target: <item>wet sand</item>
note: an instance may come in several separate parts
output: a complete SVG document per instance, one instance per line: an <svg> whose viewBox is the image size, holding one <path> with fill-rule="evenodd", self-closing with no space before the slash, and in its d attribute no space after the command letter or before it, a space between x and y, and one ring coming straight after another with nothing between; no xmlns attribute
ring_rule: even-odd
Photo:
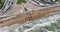
<svg viewBox="0 0 60 32"><path fill-rule="evenodd" d="M60 12L60 7L53 7L55 8L51 8L38 10L34 12L25 13L20 15L17 15L17 16L10 19L3 21L5 22L0 23L0 26L8 26L19 23L20 24L22 24L28 21L34 20L40 18L44 17L46 14L46 16L53 15L49 13Z"/></svg>

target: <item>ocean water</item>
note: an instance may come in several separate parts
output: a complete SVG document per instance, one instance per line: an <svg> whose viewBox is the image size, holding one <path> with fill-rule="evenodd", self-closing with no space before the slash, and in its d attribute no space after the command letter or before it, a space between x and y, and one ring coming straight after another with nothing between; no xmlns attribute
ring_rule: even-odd
<svg viewBox="0 0 60 32"><path fill-rule="evenodd" d="M0 32L60 32L60 13L50 16L46 17L41 18L43 19L32 20L34 21L29 21L21 25L22 24L17 24L9 26L6 26L2 28L0 28Z"/></svg>

